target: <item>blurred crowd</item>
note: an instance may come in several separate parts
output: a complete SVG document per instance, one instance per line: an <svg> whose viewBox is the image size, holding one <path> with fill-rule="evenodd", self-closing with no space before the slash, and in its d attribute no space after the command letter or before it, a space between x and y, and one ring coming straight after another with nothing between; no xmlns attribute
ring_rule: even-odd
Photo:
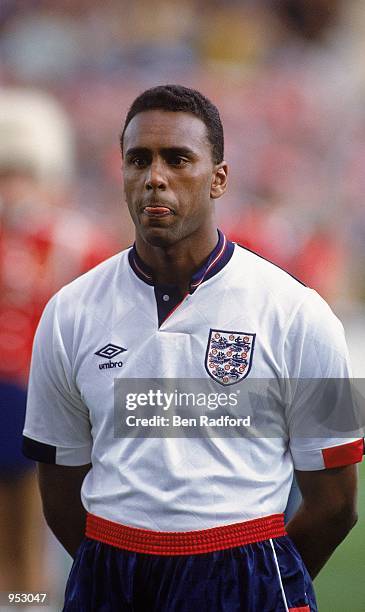
<svg viewBox="0 0 365 612"><path fill-rule="evenodd" d="M122 200L118 134L125 111L136 94L148 86L173 80L198 88L212 98L222 112L226 134L226 155L231 168L229 194L219 208L221 224L231 237L264 254L317 288L328 299L342 308L365 299L364 261L365 215L362 199L365 151L364 104L365 66L363 50L365 9L358 1L322 0L228 0L223 4L214 0L159 0L155 2L116 0L101 3L95 0L61 0L56 3L51 0L4 0L0 9L0 78L3 85L38 88L54 95L69 116L76 139L76 174L67 205L76 207L98 223L123 246L130 244L133 234Z"/></svg>
<svg viewBox="0 0 365 612"><path fill-rule="evenodd" d="M112 0L102 3L97 0L2 0L0 7L0 365L2 417L18 405L18 422L13 422L14 434L0 441L0 536L18 499L30 485L21 478L34 470L10 452L22 418L32 336L44 303L61 286L108 255L132 244L133 232L122 193L119 133L127 108L136 95L149 86L172 81L197 88L213 100L221 112L225 129L226 157L230 167L230 185L226 197L217 204L220 225L232 239L264 255L316 289L341 313L363 311L365 298L365 208L362 201L365 184L365 5L355 0L186 0L182 3L175 0ZM4 566L14 543L13 535L25 520L19 513L8 542L0 541L0 565ZM29 564L20 551L1 588L16 584L17 567ZM16 474L24 491L10 491L9 472ZM38 578L29 572L29 588L35 590ZM14 456L14 471L5 463Z"/></svg>

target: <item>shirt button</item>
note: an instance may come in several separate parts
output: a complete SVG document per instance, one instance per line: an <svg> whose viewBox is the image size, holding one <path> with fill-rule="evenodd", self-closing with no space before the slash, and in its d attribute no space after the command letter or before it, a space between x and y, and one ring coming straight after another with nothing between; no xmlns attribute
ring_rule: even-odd
<svg viewBox="0 0 365 612"><path fill-rule="evenodd" d="M169 301L170 297L169 295L165 294L163 295L163 299L165 302Z"/></svg>

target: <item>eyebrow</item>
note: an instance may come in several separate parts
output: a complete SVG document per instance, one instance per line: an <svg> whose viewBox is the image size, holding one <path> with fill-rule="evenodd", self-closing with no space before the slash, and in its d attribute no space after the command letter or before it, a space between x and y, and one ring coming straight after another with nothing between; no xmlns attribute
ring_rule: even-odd
<svg viewBox="0 0 365 612"><path fill-rule="evenodd" d="M190 157L195 157L196 153L188 147L163 147L159 150L163 153L168 154L180 155ZM151 150L145 147L134 147L126 150L126 157L130 157L134 155L147 155L151 153Z"/></svg>

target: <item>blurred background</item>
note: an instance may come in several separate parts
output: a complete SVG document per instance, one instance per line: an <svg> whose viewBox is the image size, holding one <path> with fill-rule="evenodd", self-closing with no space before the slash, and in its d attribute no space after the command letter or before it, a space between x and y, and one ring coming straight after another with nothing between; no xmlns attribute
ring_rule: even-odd
<svg viewBox="0 0 365 612"><path fill-rule="evenodd" d="M0 393L1 408L0 457L0 590L50 590L53 603L49 610L60 610L70 560L46 529L40 515L38 494L34 482L34 466L21 457L18 444L23 414L32 337L45 301L61 286L104 258L133 243L133 230L123 198L118 136L128 107L139 92L157 84L176 82L199 89L219 107L225 129L226 157L231 169L228 194L217 204L219 224L229 237L274 261L317 290L328 301L345 325L355 376L365 377L365 203L365 4L358 0L189 0L136 0L132 3L125 0L27 0L2 0L0 7ZM316 580L320 612L364 611L365 485L361 486L359 523Z"/></svg>

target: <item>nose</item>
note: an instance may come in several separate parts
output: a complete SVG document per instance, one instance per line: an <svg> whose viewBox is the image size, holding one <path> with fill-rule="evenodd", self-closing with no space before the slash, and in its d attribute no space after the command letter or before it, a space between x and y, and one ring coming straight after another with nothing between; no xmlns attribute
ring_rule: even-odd
<svg viewBox="0 0 365 612"><path fill-rule="evenodd" d="M156 160L152 161L148 169L145 182L145 188L147 191L156 190L165 190L167 185L167 181L166 176L164 170L164 166L161 160Z"/></svg>

